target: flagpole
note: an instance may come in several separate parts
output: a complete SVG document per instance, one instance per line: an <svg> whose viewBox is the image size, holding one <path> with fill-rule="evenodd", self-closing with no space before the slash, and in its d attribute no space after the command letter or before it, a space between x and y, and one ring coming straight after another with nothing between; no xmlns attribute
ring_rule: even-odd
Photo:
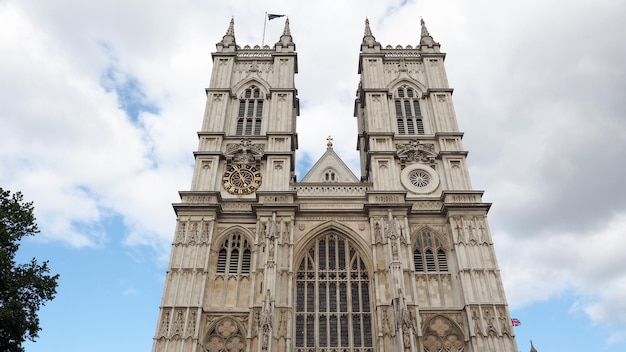
<svg viewBox="0 0 626 352"><path fill-rule="evenodd" d="M267 13L266 11L265 13L264 20L263 35L262 40L262 44L261 46L263 49L264 45L264 41L266 28L267 16L268 18Z"/></svg>

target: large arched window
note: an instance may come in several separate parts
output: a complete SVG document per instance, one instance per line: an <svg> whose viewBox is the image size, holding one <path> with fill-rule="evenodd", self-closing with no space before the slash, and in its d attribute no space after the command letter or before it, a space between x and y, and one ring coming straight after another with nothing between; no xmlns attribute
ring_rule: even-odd
<svg viewBox="0 0 626 352"><path fill-rule="evenodd" d="M296 319L295 338L296 352L321 351L372 351L372 329L369 290L369 278L364 262L348 239L337 233L330 232L316 240L300 263L298 269L296 283Z"/></svg>
<svg viewBox="0 0 626 352"><path fill-rule="evenodd" d="M416 272L447 272L448 268L445 249L437 237L428 230L422 230L419 234L416 239L414 246L414 253L413 253L415 269Z"/></svg>
<svg viewBox="0 0 626 352"><path fill-rule="evenodd" d="M239 233L234 233L225 240L219 250L217 268L216 272L224 274L225 273L234 275L243 274L250 274L251 251L249 243L244 236Z"/></svg>
<svg viewBox="0 0 626 352"><path fill-rule="evenodd" d="M401 86L396 91L394 103L396 113L398 133L401 134L406 135L425 134L419 100L417 95L413 88L406 86Z"/></svg>
<svg viewBox="0 0 626 352"><path fill-rule="evenodd" d="M263 112L263 98L261 90L256 86L252 85L244 91L239 101L238 113L237 118L236 135L241 136L261 135L261 120Z"/></svg>

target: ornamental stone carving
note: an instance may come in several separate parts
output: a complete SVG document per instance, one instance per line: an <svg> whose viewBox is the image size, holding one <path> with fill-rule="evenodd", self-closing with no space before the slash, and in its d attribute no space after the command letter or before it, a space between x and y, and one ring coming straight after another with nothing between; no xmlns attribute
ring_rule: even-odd
<svg viewBox="0 0 626 352"><path fill-rule="evenodd" d="M237 352L244 351L246 346L246 341L244 332L239 328L237 323L232 319L227 317L218 321L209 333L203 346L203 350L207 352Z"/></svg>
<svg viewBox="0 0 626 352"><path fill-rule="evenodd" d="M243 139L238 143L228 143L225 150L224 154L227 160L231 160L236 163L246 164L251 163L258 163L264 155L264 145L257 143L252 143L250 139Z"/></svg>
<svg viewBox="0 0 626 352"><path fill-rule="evenodd" d="M402 163L413 163L417 162L426 163L433 163L437 155L434 150L434 144L424 144L417 140L412 140L407 143L403 144L396 144L396 154Z"/></svg>
<svg viewBox="0 0 626 352"><path fill-rule="evenodd" d="M446 317L439 315L427 321L423 328L424 334L423 346L426 352L440 352L445 351L456 352L460 352L464 351L464 337L458 326L452 321Z"/></svg>

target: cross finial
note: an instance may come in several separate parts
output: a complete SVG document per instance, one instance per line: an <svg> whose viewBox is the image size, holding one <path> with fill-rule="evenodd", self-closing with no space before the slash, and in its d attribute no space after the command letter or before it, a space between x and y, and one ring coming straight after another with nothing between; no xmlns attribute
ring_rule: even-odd
<svg viewBox="0 0 626 352"><path fill-rule="evenodd" d="M333 144L332 141L333 139L330 135L326 138L327 142L327 146L328 148L332 148Z"/></svg>

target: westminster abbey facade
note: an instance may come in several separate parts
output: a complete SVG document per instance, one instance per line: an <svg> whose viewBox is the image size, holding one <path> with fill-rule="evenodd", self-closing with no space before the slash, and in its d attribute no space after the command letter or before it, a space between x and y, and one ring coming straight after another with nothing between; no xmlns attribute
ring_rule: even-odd
<svg viewBox="0 0 626 352"><path fill-rule="evenodd" d="M153 346L153 352L508 352L518 351L487 220L490 204L482 202L482 192L472 189L464 152L444 66L444 55L422 21L419 45L390 47L377 42L366 19L358 66L360 78L354 108L358 131L356 138L361 174L357 178L333 150L330 138L327 150L300 181L295 175L299 105L294 77L298 70L297 57L287 18L282 36L274 46L240 46L236 44L233 20L213 54L213 65L195 163L191 190L180 192L181 202L174 205L177 222Z"/></svg>

